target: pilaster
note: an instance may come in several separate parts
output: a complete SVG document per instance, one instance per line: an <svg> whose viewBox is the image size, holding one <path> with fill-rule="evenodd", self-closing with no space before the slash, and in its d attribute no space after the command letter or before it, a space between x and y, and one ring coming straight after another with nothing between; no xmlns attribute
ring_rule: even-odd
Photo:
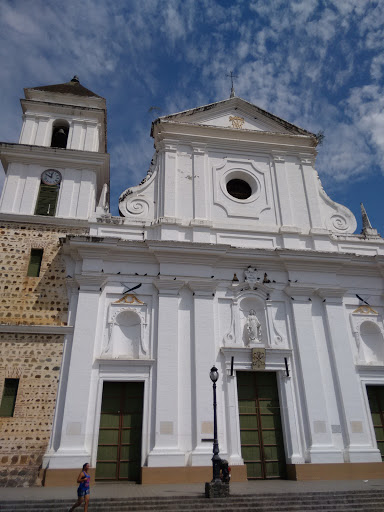
<svg viewBox="0 0 384 512"><path fill-rule="evenodd" d="M325 300L324 305L330 341L330 354L336 374L336 390L343 430L345 447L345 456L346 462L381 462L380 452L372 446L369 430L369 421L366 414L366 409L362 390L356 370L348 333L350 329L345 314L343 303L343 296L346 290L336 289L320 289L316 292Z"/></svg>
<svg viewBox="0 0 384 512"><path fill-rule="evenodd" d="M50 141L48 141L48 125L50 121L51 118L48 116L37 115L39 116L36 116L36 120L38 123L36 135L35 140L33 144L39 146L48 146L50 145Z"/></svg>
<svg viewBox="0 0 384 512"><path fill-rule="evenodd" d="M78 297L76 319L69 365L67 374L62 376L66 381L65 401L63 411L60 443L57 452L51 455L47 454L46 458L49 458L49 465L50 469L80 467L84 462L80 461L90 459L93 434L89 429L89 425L94 424L90 420L88 412L92 402L90 399L92 379L92 371L94 359L94 348L97 329L100 292L105 277L83 278L79 276L77 280L80 286ZM57 432L52 434L57 439Z"/></svg>
<svg viewBox="0 0 384 512"><path fill-rule="evenodd" d="M164 155L163 181L163 211L162 216L165 217L174 218L178 215L176 214L177 172L177 144L172 141L164 141L163 148Z"/></svg>
<svg viewBox="0 0 384 512"><path fill-rule="evenodd" d="M182 363L179 356L179 303L180 299L179 292L185 281L162 279L154 282L158 292L158 327L156 376L154 378L156 382L155 397L155 416L156 420L154 436L154 446L148 456L148 467L172 467L185 465L185 454L180 450L179 441L181 435L179 418L180 412L180 388L182 377L181 373Z"/></svg>
<svg viewBox="0 0 384 512"><path fill-rule="evenodd" d="M203 220L207 219L208 211L207 213L208 203L207 199L208 197L208 191L207 174L205 171L206 147L205 145L198 145L192 144L193 152L193 196L194 218Z"/></svg>
<svg viewBox="0 0 384 512"><path fill-rule="evenodd" d="M281 230L285 232L298 231L294 227L294 223L292 207L289 190L289 186L286 169L285 154L273 151L273 155L275 170L280 210L281 224Z"/></svg>
<svg viewBox="0 0 384 512"><path fill-rule="evenodd" d="M193 314L192 371L192 416L193 420L192 431L193 448L191 460L193 466L209 465L212 454L212 443L202 442L203 438L213 438L212 386L209 377L209 370L216 363L217 355L215 343L214 318L214 293L217 283L209 281L193 281L188 284L194 295ZM218 401L222 402L220 395L220 386L218 386Z"/></svg>
<svg viewBox="0 0 384 512"><path fill-rule="evenodd" d="M322 374L320 366L316 337L312 320L312 304L310 300L314 290L309 287L286 288L287 294L291 297L297 341L301 370L302 380L298 379L305 405L302 409L305 418L304 422L307 445L307 456L312 463L331 463L343 462L343 454L335 445L332 436L326 398L322 381Z"/></svg>

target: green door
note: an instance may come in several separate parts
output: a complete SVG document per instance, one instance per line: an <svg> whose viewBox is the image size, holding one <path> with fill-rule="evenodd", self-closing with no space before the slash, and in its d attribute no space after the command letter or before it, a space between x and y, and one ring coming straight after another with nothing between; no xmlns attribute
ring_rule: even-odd
<svg viewBox="0 0 384 512"><path fill-rule="evenodd" d="M367 391L370 409L377 442L377 446L381 453L382 461L384 461L384 386L367 386Z"/></svg>
<svg viewBox="0 0 384 512"><path fill-rule="evenodd" d="M247 467L247 473L248 479L262 479L285 478L286 465L280 414L280 409L276 377L276 373L268 372L237 372L237 378L242 456Z"/></svg>
<svg viewBox="0 0 384 512"><path fill-rule="evenodd" d="M96 479L109 480L128 480L137 482L140 480L141 460L142 420L144 382L104 382L100 422L96 472Z"/></svg>

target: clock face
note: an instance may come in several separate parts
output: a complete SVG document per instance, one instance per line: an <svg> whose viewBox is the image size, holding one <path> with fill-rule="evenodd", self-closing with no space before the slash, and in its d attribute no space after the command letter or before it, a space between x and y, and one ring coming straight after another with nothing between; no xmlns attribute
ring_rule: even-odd
<svg viewBox="0 0 384 512"><path fill-rule="evenodd" d="M62 178L60 172L56 170L52 169L47 169L42 173L41 178L42 182L47 185L56 185L60 184Z"/></svg>

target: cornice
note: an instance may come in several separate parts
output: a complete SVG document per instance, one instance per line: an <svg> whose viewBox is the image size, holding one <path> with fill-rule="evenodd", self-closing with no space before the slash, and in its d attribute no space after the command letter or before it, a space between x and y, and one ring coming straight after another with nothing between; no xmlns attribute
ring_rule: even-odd
<svg viewBox="0 0 384 512"><path fill-rule="evenodd" d="M13 213L0 213L0 221L9 222L33 224L74 228L79 228L83 227L89 229L90 226L88 220L84 219L79 219L56 217L45 216L35 215L29 215Z"/></svg>
<svg viewBox="0 0 384 512"><path fill-rule="evenodd" d="M105 236L101 237L77 235L68 235L63 245L65 253L70 253L76 250L80 256L99 258L107 256L115 261L127 251L137 255L151 254L154 261L160 263L181 262L192 265L201 264L211 266L241 266L253 264L257 266L263 265L270 270L280 270L290 272L312 272L349 275L381 275L376 256L370 256L336 252L271 248L256 248L236 247L225 244L197 243L185 241L149 240L130 240Z"/></svg>
<svg viewBox="0 0 384 512"><path fill-rule="evenodd" d="M43 325L20 325L0 324L0 333L31 334L66 334L73 333L74 327L72 326L65 326Z"/></svg>
<svg viewBox="0 0 384 512"><path fill-rule="evenodd" d="M36 162L54 166L55 164L68 165L72 168L89 168L95 170L95 167L103 169L108 167L110 158L109 153L103 153L91 151L58 148L54 148L43 146L30 145L13 143L0 142L0 151L2 159L7 164L13 162L32 163Z"/></svg>
<svg viewBox="0 0 384 512"><path fill-rule="evenodd" d="M85 101L84 97L77 98L78 104L76 104L76 97L72 97L72 103L62 103L62 94L49 93L50 96L57 99L57 102L51 101L45 101L33 98L20 99L23 112L29 115L34 115L34 113L45 112L52 114L53 111L63 113L70 115L77 111L78 112L88 111L92 115L99 117L104 117L106 108L105 101L103 98L87 98ZM40 91L46 97L47 93ZM28 111L28 107L32 107L30 111ZM83 104L86 101L88 105Z"/></svg>
<svg viewBox="0 0 384 512"><path fill-rule="evenodd" d="M270 154L272 150L283 151L285 154L294 155L299 159L303 151L311 151L313 158L317 155L317 151L311 144L312 139L309 136L247 130L235 130L231 128L223 127L215 127L207 125L196 125L185 123L177 123L169 121L166 124L167 131L164 130L157 134L155 141L155 146L160 149L163 139L171 139L174 140L177 136L177 143L181 144L200 145L206 145L208 149L214 149L228 151L228 142L230 141L232 150L242 150L253 153L257 153Z"/></svg>

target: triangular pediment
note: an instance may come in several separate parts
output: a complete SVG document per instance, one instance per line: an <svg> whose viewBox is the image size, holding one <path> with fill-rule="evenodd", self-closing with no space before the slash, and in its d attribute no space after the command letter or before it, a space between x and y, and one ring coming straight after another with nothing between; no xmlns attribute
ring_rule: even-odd
<svg viewBox="0 0 384 512"><path fill-rule="evenodd" d="M161 117L159 121L170 121L223 128L238 129L278 133L304 135L314 135L309 132L298 127L240 98L235 97L229 99L167 116Z"/></svg>

